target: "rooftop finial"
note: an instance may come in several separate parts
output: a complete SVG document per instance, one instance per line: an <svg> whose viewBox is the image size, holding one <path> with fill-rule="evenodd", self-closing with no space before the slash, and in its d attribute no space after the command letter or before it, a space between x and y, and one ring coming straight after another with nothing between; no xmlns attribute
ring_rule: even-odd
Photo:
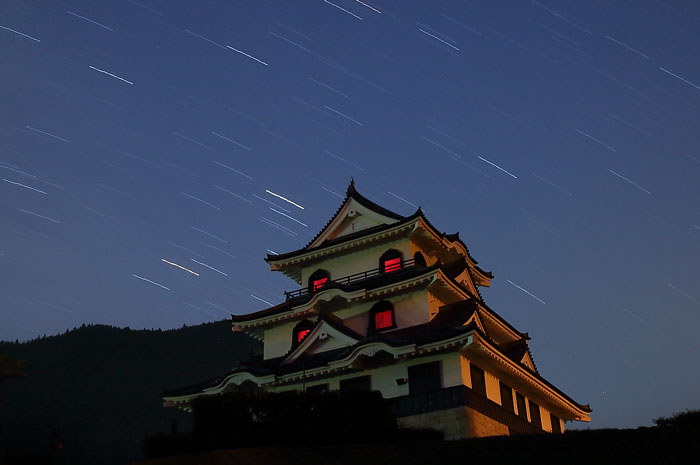
<svg viewBox="0 0 700 465"><path fill-rule="evenodd" d="M352 192L356 192L354 178L352 177L349 185L346 191L347 196L348 195Z"/></svg>

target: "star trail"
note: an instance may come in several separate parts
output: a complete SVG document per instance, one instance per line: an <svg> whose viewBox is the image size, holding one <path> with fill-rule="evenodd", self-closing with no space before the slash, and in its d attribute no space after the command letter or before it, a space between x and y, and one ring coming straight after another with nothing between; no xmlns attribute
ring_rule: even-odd
<svg viewBox="0 0 700 465"><path fill-rule="evenodd" d="M458 1L326 1L195 2L151 0L105 2L22 0L7 3L0 19L0 96L0 213L0 340L26 340L92 322L139 328L170 328L247 313L280 303L297 284L268 268L262 257L298 249L310 241L334 213L352 176L362 195L404 216L421 206L432 223L448 233L458 232L481 267L495 274L491 288L481 290L485 303L532 338L536 363L546 377L575 398L591 401L594 427L639 425L700 403L697 329L700 325L700 90L700 6L692 2Z"/></svg>

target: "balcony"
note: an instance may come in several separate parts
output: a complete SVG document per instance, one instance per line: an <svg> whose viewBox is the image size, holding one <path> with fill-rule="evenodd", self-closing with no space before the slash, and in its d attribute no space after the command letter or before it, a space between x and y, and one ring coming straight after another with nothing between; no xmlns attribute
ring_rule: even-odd
<svg viewBox="0 0 700 465"><path fill-rule="evenodd" d="M353 284L382 275L388 275L402 271L407 269L411 269L417 267L414 259L408 259L406 260L402 260L400 266L395 269L387 272L382 268L378 268L357 273L351 275L336 279L329 280L321 287L310 293L312 294L318 292L334 284L344 286ZM286 300L289 300L309 295L309 286L292 291L285 291Z"/></svg>

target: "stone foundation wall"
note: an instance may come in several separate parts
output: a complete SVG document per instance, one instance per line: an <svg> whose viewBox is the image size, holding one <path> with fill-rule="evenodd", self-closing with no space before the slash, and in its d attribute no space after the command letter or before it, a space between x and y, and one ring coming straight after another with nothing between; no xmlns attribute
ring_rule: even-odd
<svg viewBox="0 0 700 465"><path fill-rule="evenodd" d="M510 431L508 427L468 407L458 407L450 409L430 412L399 418L399 425L403 427L426 428L431 428L439 430L443 432L446 440L452 440L466 438L491 436L508 435Z"/></svg>

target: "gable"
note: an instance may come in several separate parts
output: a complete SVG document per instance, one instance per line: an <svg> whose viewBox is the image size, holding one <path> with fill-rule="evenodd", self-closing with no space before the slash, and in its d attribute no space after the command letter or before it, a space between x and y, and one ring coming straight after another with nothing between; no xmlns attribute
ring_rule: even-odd
<svg viewBox="0 0 700 465"><path fill-rule="evenodd" d="M372 209L364 205L354 198L349 197L334 218L306 248L312 248L316 247L328 240L334 239L378 226L397 223L399 220L386 215Z"/></svg>
<svg viewBox="0 0 700 465"><path fill-rule="evenodd" d="M521 360L520 359L520 363L532 370L532 371L537 372L537 370L535 366L529 351L526 351Z"/></svg>
<svg viewBox="0 0 700 465"><path fill-rule="evenodd" d="M473 295L478 296L479 293L475 285L471 275L469 271L468 265L459 275L453 279Z"/></svg>
<svg viewBox="0 0 700 465"><path fill-rule="evenodd" d="M479 310L480 318L486 330L486 334L498 344L503 344L512 342L521 339L522 335L499 320L496 316L492 315L490 311L480 307Z"/></svg>
<svg viewBox="0 0 700 465"><path fill-rule="evenodd" d="M336 328L325 320L321 320L296 348L289 354L282 364L288 364L293 362L303 355L310 355L312 354L354 345L361 340L361 337L354 337ZM352 333L349 329L347 333Z"/></svg>
<svg viewBox="0 0 700 465"><path fill-rule="evenodd" d="M488 335L488 333L485 328L477 311L474 311L470 317L464 322L463 326L467 326L472 323L476 323L475 324L483 333Z"/></svg>
<svg viewBox="0 0 700 465"><path fill-rule="evenodd" d="M336 337L330 336L324 337L326 338L320 337L310 345L304 353L308 355L314 354L331 350L350 346L355 343L351 344L347 341Z"/></svg>

